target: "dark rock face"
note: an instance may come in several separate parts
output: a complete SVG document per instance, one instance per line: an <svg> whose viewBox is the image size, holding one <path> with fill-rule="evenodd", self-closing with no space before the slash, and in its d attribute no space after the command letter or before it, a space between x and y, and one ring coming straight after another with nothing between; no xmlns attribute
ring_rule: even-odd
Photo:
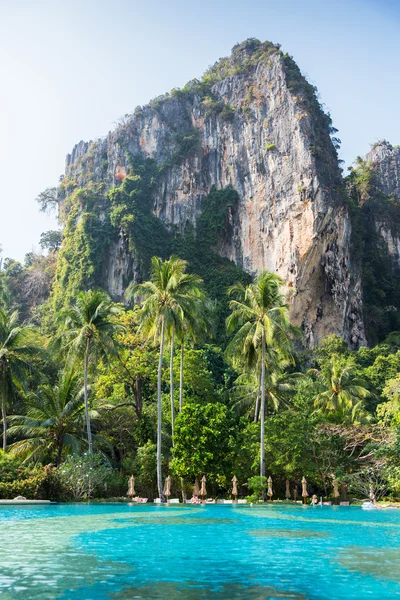
<svg viewBox="0 0 400 600"><path fill-rule="evenodd" d="M209 96L200 92L198 82L186 91L173 93L138 109L103 140L89 143L80 142L67 157L66 176L82 186L101 184L106 188L116 186L130 171L129 158L139 154L152 158L163 167L153 198L153 212L167 225L183 231L188 223L196 227L203 199L214 185L219 190L231 185L239 194L239 202L235 211L229 214L221 254L252 274L264 269L279 273L288 286L292 319L303 328L309 344L317 343L325 336L336 332L355 347L365 342L362 313L362 295L360 269L352 259L350 248L351 225L347 209L342 200L342 179L328 127L319 112L312 109L301 87L294 89L290 82L287 62L277 48L257 61L259 46L249 43L234 49L226 75L212 85ZM122 236L111 243L103 284L115 298L122 298L127 279L140 279L141 273ZM390 173L390 185L399 190L399 163L388 152L383 173ZM239 64L247 67L231 69Z"/></svg>

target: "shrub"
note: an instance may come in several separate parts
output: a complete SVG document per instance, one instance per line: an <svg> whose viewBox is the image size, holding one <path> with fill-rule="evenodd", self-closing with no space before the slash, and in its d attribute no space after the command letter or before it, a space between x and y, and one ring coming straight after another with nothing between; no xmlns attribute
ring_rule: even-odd
<svg viewBox="0 0 400 600"><path fill-rule="evenodd" d="M255 476L248 479L248 484L249 490L253 492L247 499L250 502L257 502L263 499L267 484L267 477Z"/></svg>
<svg viewBox="0 0 400 600"><path fill-rule="evenodd" d="M62 485L74 500L91 499L94 495L103 496L107 490L108 484L113 482L114 473L112 469L109 465L105 464L103 458L98 454L90 454L86 453L80 456L70 455L58 470L58 476Z"/></svg>

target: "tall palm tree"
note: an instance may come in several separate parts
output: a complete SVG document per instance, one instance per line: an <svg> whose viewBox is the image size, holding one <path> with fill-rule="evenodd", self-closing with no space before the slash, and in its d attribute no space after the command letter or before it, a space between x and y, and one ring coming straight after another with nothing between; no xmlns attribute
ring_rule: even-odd
<svg viewBox="0 0 400 600"><path fill-rule="evenodd" d="M245 287L241 284L236 284L230 288L229 295L236 297L230 301L229 306L231 313L227 319L227 328L229 332L236 332L228 347L228 352L249 355L255 353L259 358L261 369L261 378L260 445L260 476L265 477L265 410L266 388L266 365L267 353L278 352L284 352L289 346L289 333L295 329L289 321L288 308L281 290L282 282L281 278L275 274L267 272L260 272L253 282Z"/></svg>
<svg viewBox="0 0 400 600"><path fill-rule="evenodd" d="M15 311L11 313L4 309L0 309L0 389L2 409L3 435L3 450L6 451L7 441L7 407L14 396L16 389L20 389L24 387L28 373L34 370L32 360L33 356L41 350L32 344L32 329L27 326L20 326L18 323L18 312Z"/></svg>
<svg viewBox="0 0 400 600"><path fill-rule="evenodd" d="M282 360L274 364L267 361L265 376L265 394L266 398L265 402L266 414L268 414L269 410L278 411L282 405L288 405L290 400L290 395L295 389L295 381L304 376L299 373L288 373L286 370L291 363L286 360ZM259 418L259 400L261 393L260 370L256 369L254 370L247 370L238 377L234 383L233 394L233 406L241 411L254 410L254 422L258 422ZM254 398L256 398L256 402L254 407Z"/></svg>
<svg viewBox="0 0 400 600"><path fill-rule="evenodd" d="M70 357L73 361L83 359L84 367L84 402L89 454L93 452L93 446L88 398L88 376L90 363L95 364L100 357L107 362L110 355L115 353L116 345L115 334L124 327L115 319L122 308L112 303L108 295L103 290L90 290L79 293L74 304L68 309L63 317L63 327L60 337L66 339Z"/></svg>
<svg viewBox="0 0 400 600"><path fill-rule="evenodd" d="M203 339L212 326L212 318L215 306L206 295L203 290L199 287L193 312L183 314L183 318L178 331L180 344L180 364L179 387L179 411L181 412L183 407L184 363L184 354L186 345L189 340L193 343Z"/></svg>
<svg viewBox="0 0 400 600"><path fill-rule="evenodd" d="M344 366L337 355L333 355L330 361L324 370L310 369L310 374L315 375L317 379L317 383L319 390L315 397L314 406L320 411L342 422L349 422L353 423L359 420L365 420L366 416L364 404L364 400L373 394L365 387L367 383L354 374L350 365Z"/></svg>
<svg viewBox="0 0 400 600"><path fill-rule="evenodd" d="M77 374L70 368L65 372L61 372L57 383L53 385L48 383L40 386L38 390L29 394L25 400L26 414L11 416L8 420L13 424L9 429L9 435L21 438L16 442L10 445L10 450L13 454L25 456L27 460L53 460L57 467L61 463L64 447L71 452L79 453L85 442L85 422L84 391Z"/></svg>
<svg viewBox="0 0 400 600"><path fill-rule="evenodd" d="M150 280L141 284L133 284L128 287L126 295L129 299L135 298L144 299L142 307L141 323L140 327L148 334L159 338L160 342L157 393L157 482L159 497L164 498L161 467L162 453L162 445L161 434L162 422L161 399L162 366L165 340L166 334L172 335L183 321L185 315L194 314L196 301L200 293L201 279L196 275L186 273L187 262L172 255L169 260L162 261L159 257L152 257ZM171 421L174 422L174 413L173 398L171 398Z"/></svg>

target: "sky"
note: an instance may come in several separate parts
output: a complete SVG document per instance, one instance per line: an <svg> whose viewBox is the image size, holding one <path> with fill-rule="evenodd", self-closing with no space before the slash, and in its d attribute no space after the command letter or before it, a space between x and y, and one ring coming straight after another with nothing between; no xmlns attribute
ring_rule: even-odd
<svg viewBox="0 0 400 600"><path fill-rule="evenodd" d="M121 117L158 95L199 76L220 57L228 55L233 45L250 37L282 43L282 49L292 55L309 81L318 87L322 101L330 112L342 143L341 157L349 166L357 155L365 154L372 143L385 138L393 144L400 143L399 99L400 95L400 0L200 0L193 2L185 0L0 0L0 242L4 255L23 261L26 252L39 251L40 233L57 227L55 218L40 213L35 199L45 188L55 186L64 172L65 155L81 140L97 139L107 134Z"/></svg>

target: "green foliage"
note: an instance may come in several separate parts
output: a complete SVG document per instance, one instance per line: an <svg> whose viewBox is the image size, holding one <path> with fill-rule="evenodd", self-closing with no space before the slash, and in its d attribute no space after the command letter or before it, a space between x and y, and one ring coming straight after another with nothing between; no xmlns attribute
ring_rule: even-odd
<svg viewBox="0 0 400 600"><path fill-rule="evenodd" d="M247 499L250 502L258 502L259 500L263 500L264 495L266 491L267 481L267 477L263 476L254 476L248 479L248 484L249 490L253 492Z"/></svg>
<svg viewBox="0 0 400 600"><path fill-rule="evenodd" d="M57 251L61 247L62 239L62 231L57 231L51 230L53 231L48 231L41 234L39 243L42 249L46 249L50 251Z"/></svg>
<svg viewBox="0 0 400 600"><path fill-rule="evenodd" d="M71 198L71 207L66 217L66 221L63 233L63 243L58 255L56 275L53 291L54 306L57 310L69 304L71 300L79 291L100 285L103 261L115 234L111 226L104 203L104 198L95 195L89 190L78 189Z"/></svg>
<svg viewBox="0 0 400 600"><path fill-rule="evenodd" d="M306 112L308 114L312 116L313 120L312 130L309 135L310 143L310 152L319 161L320 169L324 169L328 165L332 164L332 159L337 161L337 151L340 146L340 141L337 137L332 137L337 131L332 124L332 120L329 114L326 114L318 98L318 92L317 88L308 82L301 72L298 66L290 55L281 53L285 67L286 82L289 89ZM337 185L340 186L339 180Z"/></svg>
<svg viewBox="0 0 400 600"><path fill-rule="evenodd" d="M48 188L39 194L36 200L40 206L40 211L47 213L57 209L59 200L57 193L57 188L53 187L54 188Z"/></svg>
<svg viewBox="0 0 400 600"><path fill-rule="evenodd" d="M168 255L168 234L164 225L152 212L152 195L159 173L158 167L154 160L138 158L132 162L132 171L130 176L125 178L121 186L111 189L108 195L111 207L110 218L111 225L115 228L115 231L121 230L128 240L129 250L135 253L143 273L149 273L151 256L158 255L163 257Z"/></svg>
<svg viewBox="0 0 400 600"><path fill-rule="evenodd" d="M62 489L57 479L56 469L40 465L33 467L29 467L22 465L19 459L10 455L0 451L0 499L12 499L17 496L20 495L29 499L45 499L58 500L62 498Z"/></svg>
<svg viewBox="0 0 400 600"><path fill-rule="evenodd" d="M267 41L262 43L255 38L251 38L233 47L231 57L222 58L206 71L203 76L202 81L208 85L212 85L225 78L231 76L249 72L253 68L260 62L266 62L270 59L271 55L279 53L279 46Z"/></svg>
<svg viewBox="0 0 400 600"><path fill-rule="evenodd" d="M222 101L217 100L211 96L207 96L202 100L201 104L205 111L205 117L216 116L220 116L222 120L226 122L230 122L233 120L235 113L235 109L231 106Z"/></svg>
<svg viewBox="0 0 400 600"><path fill-rule="evenodd" d="M64 487L69 495L76 501L83 500L88 500L96 496L100 497L104 496L107 489L107 483L113 478L113 472L110 466L104 462L103 456L97 454L85 454L81 455L72 455L67 458L59 469L58 474L61 483ZM118 490L122 493L124 490Z"/></svg>
<svg viewBox="0 0 400 600"><path fill-rule="evenodd" d="M227 407L221 403L205 404L187 404L176 418L173 454L173 459L171 463L171 469L177 476L192 479L204 473L212 480L225 483L230 474L230 468L234 447L234 436L233 421Z"/></svg>

